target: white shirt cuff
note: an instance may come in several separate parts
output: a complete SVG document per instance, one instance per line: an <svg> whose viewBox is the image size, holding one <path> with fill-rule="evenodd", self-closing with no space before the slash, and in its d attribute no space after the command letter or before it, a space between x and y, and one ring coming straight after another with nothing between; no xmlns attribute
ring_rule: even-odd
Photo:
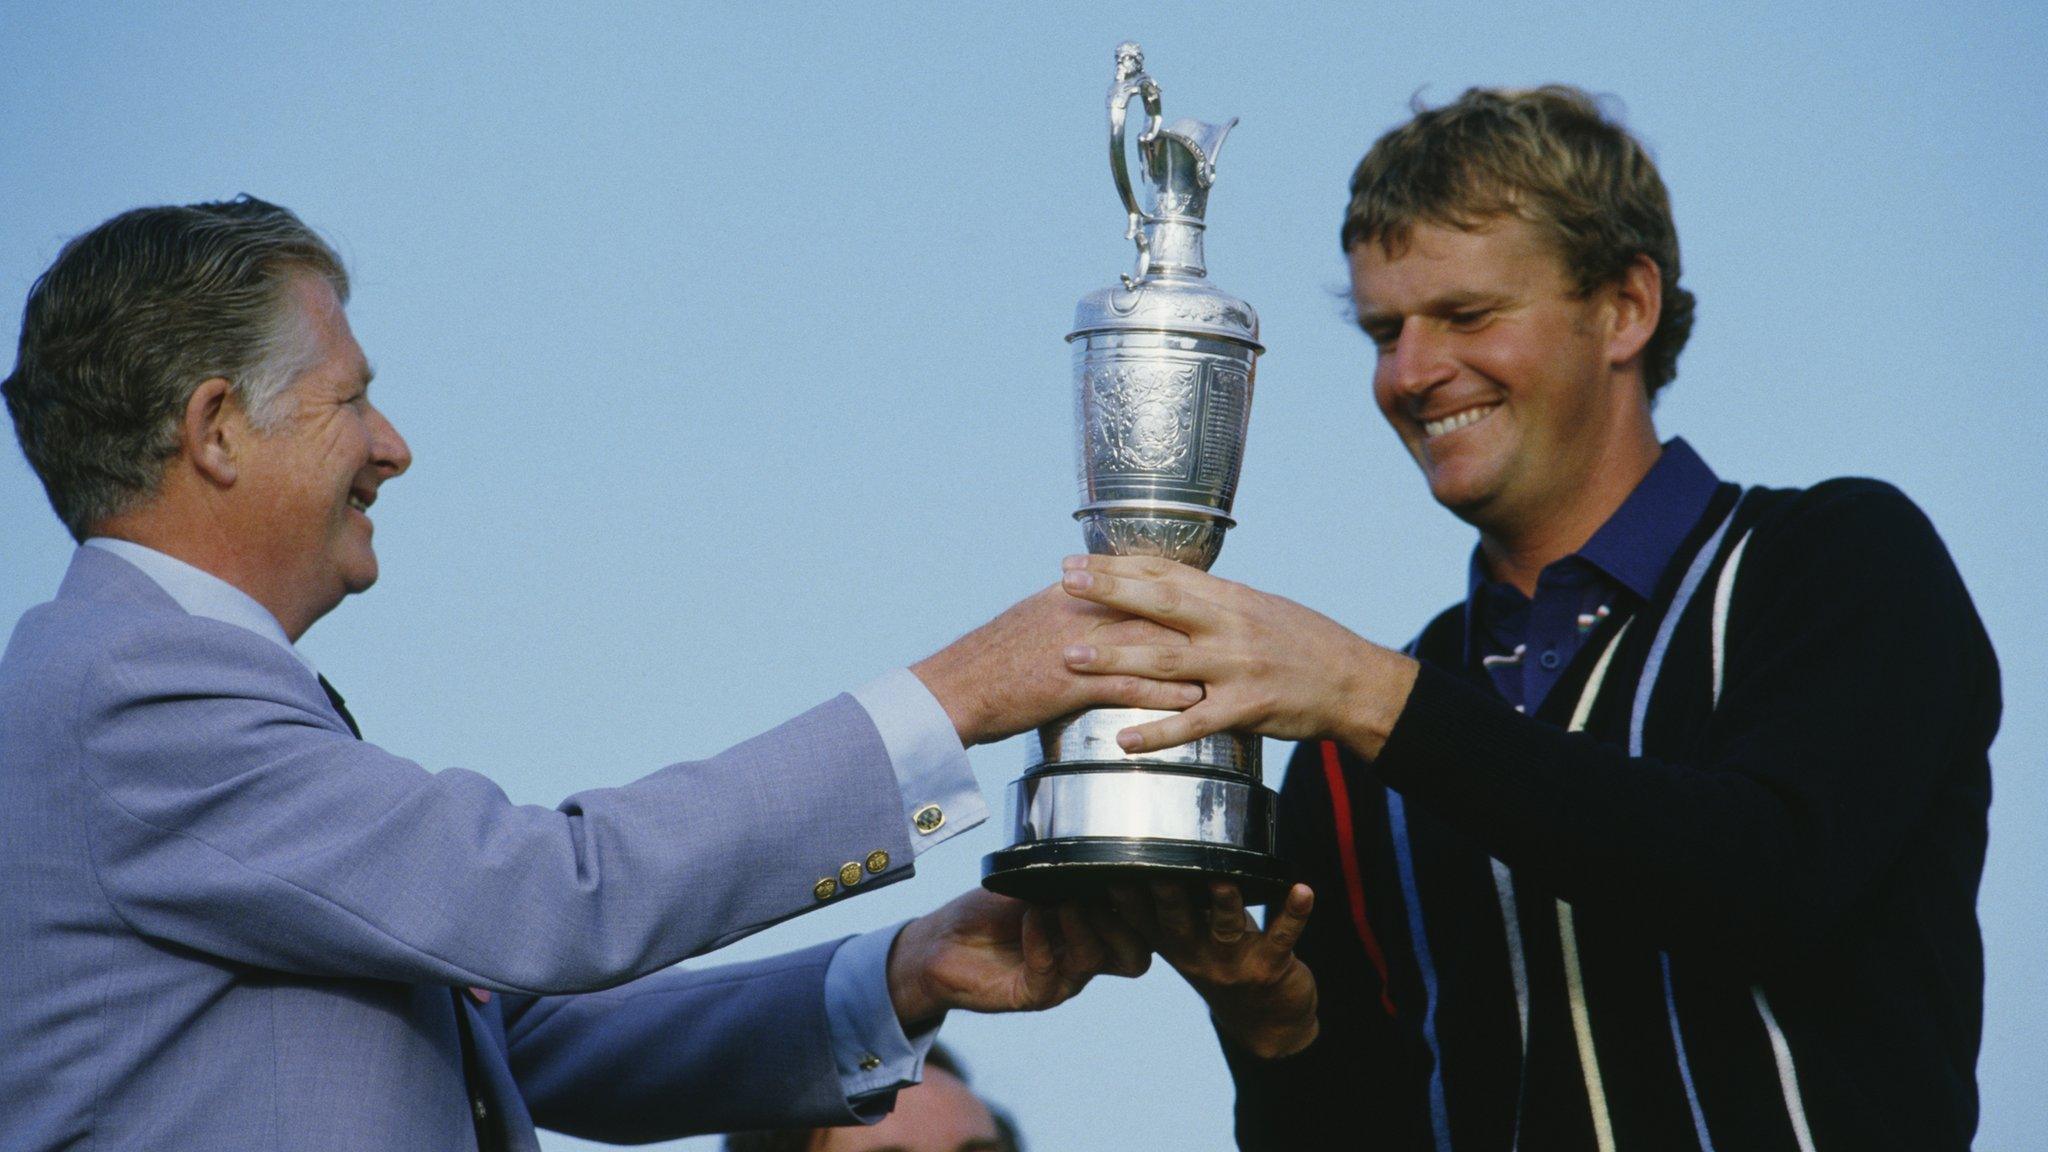
<svg viewBox="0 0 2048 1152"><path fill-rule="evenodd" d="M857 1112L862 1098L920 1083L925 1059L937 1037L937 1026L912 1037L906 1035L895 1013L887 982L887 958L902 923L851 938L833 953L825 978L825 998L832 1049L845 1096Z"/></svg>
<svg viewBox="0 0 2048 1152"><path fill-rule="evenodd" d="M879 732L898 781L914 856L987 820L988 807L973 774L965 749L942 705L917 676L906 669L898 669L876 678L851 693L867 712Z"/></svg>

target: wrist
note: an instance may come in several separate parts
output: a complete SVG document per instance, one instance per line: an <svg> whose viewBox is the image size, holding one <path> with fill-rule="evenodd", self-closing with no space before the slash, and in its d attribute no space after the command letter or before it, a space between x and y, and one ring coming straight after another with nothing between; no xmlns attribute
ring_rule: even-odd
<svg viewBox="0 0 2048 1152"><path fill-rule="evenodd" d="M1319 1034L1316 993L1312 980L1305 980L1306 989L1277 987L1251 996L1246 989L1221 990L1205 997L1211 1010L1212 1022L1219 1035L1259 1059L1277 1059L1297 1054L1314 1042Z"/></svg>
<svg viewBox="0 0 2048 1152"><path fill-rule="evenodd" d="M1419 663L1407 656L1361 639L1354 649L1348 675L1344 677L1345 695L1340 729L1335 734L1338 740L1369 762L1377 757L1404 710L1419 671Z"/></svg>
<svg viewBox="0 0 2048 1152"><path fill-rule="evenodd" d="M932 993L925 979L924 958L928 950L925 940L925 918L921 917L905 924L891 944L886 965L888 989L892 1005L899 1023L907 1034L916 1034L935 1026L943 1018L946 1009Z"/></svg>
<svg viewBox="0 0 2048 1152"><path fill-rule="evenodd" d="M942 651L911 666L909 670L920 680L945 712L963 746L970 747L981 742L985 730L975 703L979 698L968 686L968 678L954 675L946 658L948 652Z"/></svg>

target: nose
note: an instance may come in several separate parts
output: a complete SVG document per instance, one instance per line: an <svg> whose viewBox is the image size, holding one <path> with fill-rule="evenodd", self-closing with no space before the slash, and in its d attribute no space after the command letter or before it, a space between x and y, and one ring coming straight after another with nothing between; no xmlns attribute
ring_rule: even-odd
<svg viewBox="0 0 2048 1152"><path fill-rule="evenodd" d="M379 471L381 480L387 480L405 472L412 464L412 455L408 444L389 419L373 405L370 410L372 462Z"/></svg>
<svg viewBox="0 0 2048 1152"><path fill-rule="evenodd" d="M1395 395L1405 398L1420 397L1436 386L1452 379L1456 373L1456 366L1443 333L1425 317L1407 317L1392 347L1381 356L1376 375L1380 386Z"/></svg>

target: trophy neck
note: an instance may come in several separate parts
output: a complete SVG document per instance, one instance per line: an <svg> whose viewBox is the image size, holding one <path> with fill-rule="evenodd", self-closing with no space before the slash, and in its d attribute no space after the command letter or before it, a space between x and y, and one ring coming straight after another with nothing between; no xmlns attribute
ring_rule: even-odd
<svg viewBox="0 0 2048 1152"><path fill-rule="evenodd" d="M1198 278L1206 275L1203 240L1210 183L1200 155L1181 137L1163 133L1152 145L1147 157L1147 172L1154 180L1152 210L1141 223L1149 253L1149 271L1158 274Z"/></svg>
<svg viewBox="0 0 2048 1152"><path fill-rule="evenodd" d="M1150 255L1149 275L1201 278L1206 275L1203 238L1205 225L1201 218L1192 216L1148 218L1142 225Z"/></svg>

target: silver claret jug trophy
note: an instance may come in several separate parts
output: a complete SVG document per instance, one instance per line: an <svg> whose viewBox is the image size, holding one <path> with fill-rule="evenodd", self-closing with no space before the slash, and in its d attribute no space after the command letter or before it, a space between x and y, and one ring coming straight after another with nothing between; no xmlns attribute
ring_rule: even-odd
<svg viewBox="0 0 2048 1152"><path fill-rule="evenodd" d="M1255 310L1207 280L1203 251L1204 218L1218 154L1231 127L1184 119L1162 126L1160 87L1145 71L1138 44L1120 44L1108 104L1111 170L1137 251L1135 273L1080 300L1072 333L1081 507L1076 513L1090 553L1165 556L1206 570L1217 557L1230 516L1248 426L1259 334ZM1265 903L1284 892L1290 876L1275 854L1275 796L1262 782L1259 737L1221 732L1181 746L1129 755L1115 742L1118 731L1171 713L1109 708L1086 711L1039 729L1034 755L1008 795L1013 843L984 858L984 886L996 892L1041 901L1099 894L1110 880L1224 878L1239 884L1248 903ZM1131 99L1142 99L1148 121L1136 144L1149 203L1141 208L1129 177L1124 128Z"/></svg>

